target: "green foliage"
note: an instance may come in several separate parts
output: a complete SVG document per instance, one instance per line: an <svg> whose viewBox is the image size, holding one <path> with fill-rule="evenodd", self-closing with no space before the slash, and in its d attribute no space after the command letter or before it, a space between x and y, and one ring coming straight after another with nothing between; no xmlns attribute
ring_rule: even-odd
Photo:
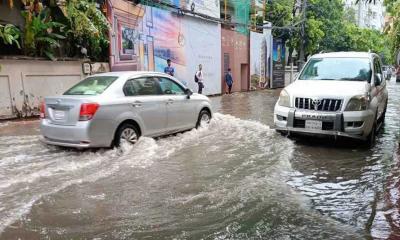
<svg viewBox="0 0 400 240"><path fill-rule="evenodd" d="M307 19L306 32L307 39L306 44L306 53L312 54L313 53L319 50L320 46L320 42L321 44L325 35L324 31L320 28L322 28L324 23L322 21L318 20L313 17L309 17L311 18Z"/></svg>
<svg viewBox="0 0 400 240"><path fill-rule="evenodd" d="M392 18L392 23L386 30L388 34L388 39L391 44L391 54L392 62L395 62L392 60L396 59L397 55L400 50L400 1L398 0L385 0L384 2L386 6L387 10L389 14Z"/></svg>
<svg viewBox="0 0 400 240"><path fill-rule="evenodd" d="M296 2L293 0L281 0L279 1L268 1L266 5L266 20L272 23L273 26L283 27L288 26L292 23L293 19L293 13L292 15L293 6ZM287 29L282 29L278 30L274 30L273 33L274 37L278 37L283 39L284 40L288 39L292 36L293 32L291 30ZM262 19L261 21L261 26L262 24Z"/></svg>
<svg viewBox="0 0 400 240"><path fill-rule="evenodd" d="M64 25L58 22L52 21L48 10L43 10L37 15L30 12L23 12L22 14L25 19L25 25L23 41L24 49L27 55L34 56L39 56L41 57L46 56L52 60L55 60L54 52L56 48L60 48L60 40L65 39L65 36L62 35Z"/></svg>
<svg viewBox="0 0 400 240"><path fill-rule="evenodd" d="M337 51L369 51L377 53L381 55L385 62L391 62L391 56L387 36L375 30L360 28L355 23L355 15L353 9L344 9L343 2L340 0L309 0L309 5L307 11L307 18L305 28L306 55L310 55L322 51L326 52Z"/></svg>
<svg viewBox="0 0 400 240"><path fill-rule="evenodd" d="M95 2L85 0L69 0L66 9L66 14L68 29L68 38L70 42L74 42L78 48L86 48L88 51L88 55L96 60L103 59L106 57L109 43L108 36L109 24L106 18L98 8L97 10Z"/></svg>
<svg viewBox="0 0 400 240"><path fill-rule="evenodd" d="M19 29L15 26L11 24L1 25L0 23L0 39L2 39L3 43L7 45L11 45L15 44L18 48L20 48L19 39L21 34Z"/></svg>

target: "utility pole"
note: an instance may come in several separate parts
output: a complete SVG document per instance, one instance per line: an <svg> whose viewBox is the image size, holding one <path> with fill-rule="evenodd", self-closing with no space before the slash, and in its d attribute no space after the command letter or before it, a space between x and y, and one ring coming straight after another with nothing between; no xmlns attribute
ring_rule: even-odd
<svg viewBox="0 0 400 240"><path fill-rule="evenodd" d="M299 65L298 67L299 71L301 70L305 62L305 36L306 38L305 29L306 20L307 14L306 16L307 6L307 0L302 0L302 8L301 6L302 12L302 24L300 30L300 40L299 59Z"/></svg>
<svg viewBox="0 0 400 240"><path fill-rule="evenodd" d="M224 0L224 19L226 22L227 18L227 0Z"/></svg>

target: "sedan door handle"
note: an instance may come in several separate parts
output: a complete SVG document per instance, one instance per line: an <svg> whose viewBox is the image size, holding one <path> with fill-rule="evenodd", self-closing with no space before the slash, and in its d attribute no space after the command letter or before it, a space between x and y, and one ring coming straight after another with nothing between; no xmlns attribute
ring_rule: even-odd
<svg viewBox="0 0 400 240"><path fill-rule="evenodd" d="M172 99L168 99L166 103L169 104L173 104L174 100Z"/></svg>
<svg viewBox="0 0 400 240"><path fill-rule="evenodd" d="M142 102L138 101L136 101L131 105L134 107L141 107L142 106Z"/></svg>

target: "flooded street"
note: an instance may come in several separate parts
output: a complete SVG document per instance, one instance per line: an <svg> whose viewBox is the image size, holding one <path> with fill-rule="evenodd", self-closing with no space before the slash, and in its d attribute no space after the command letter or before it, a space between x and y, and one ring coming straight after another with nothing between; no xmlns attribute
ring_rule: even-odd
<svg viewBox="0 0 400 240"><path fill-rule="evenodd" d="M39 142L38 121L14 122L0 122L0 239L233 239L400 239L400 161L398 146L400 131L400 85L392 81L388 83L389 99L385 125L377 139L377 144L371 149L358 147L356 143L338 143L328 140L289 139L269 128L273 125L273 109L278 93L270 91L242 93L212 98L215 114L211 124L207 127L160 139L141 138L135 146L123 146L121 151L110 149L91 151L77 151L45 146Z"/></svg>

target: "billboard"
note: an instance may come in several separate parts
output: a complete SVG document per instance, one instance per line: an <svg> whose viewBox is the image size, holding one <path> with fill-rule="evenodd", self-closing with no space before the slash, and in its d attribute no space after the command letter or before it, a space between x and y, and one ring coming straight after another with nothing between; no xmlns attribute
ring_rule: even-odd
<svg viewBox="0 0 400 240"><path fill-rule="evenodd" d="M250 32L250 84L251 89L260 88L265 88L269 87L269 84L272 77L272 36L270 32L267 32L263 34L255 32Z"/></svg>
<svg viewBox="0 0 400 240"><path fill-rule="evenodd" d="M216 18L220 18L220 0L169 0L171 4L172 4L183 9L190 10L196 13L207 15Z"/></svg>
<svg viewBox="0 0 400 240"><path fill-rule="evenodd" d="M184 1L186 9L188 9L192 10L196 13L204 14L215 18L220 18L220 0L186 0Z"/></svg>
<svg viewBox="0 0 400 240"><path fill-rule="evenodd" d="M273 42L273 73L271 85L271 88L277 88L284 87L285 85L285 44L283 40L281 39L274 39Z"/></svg>

